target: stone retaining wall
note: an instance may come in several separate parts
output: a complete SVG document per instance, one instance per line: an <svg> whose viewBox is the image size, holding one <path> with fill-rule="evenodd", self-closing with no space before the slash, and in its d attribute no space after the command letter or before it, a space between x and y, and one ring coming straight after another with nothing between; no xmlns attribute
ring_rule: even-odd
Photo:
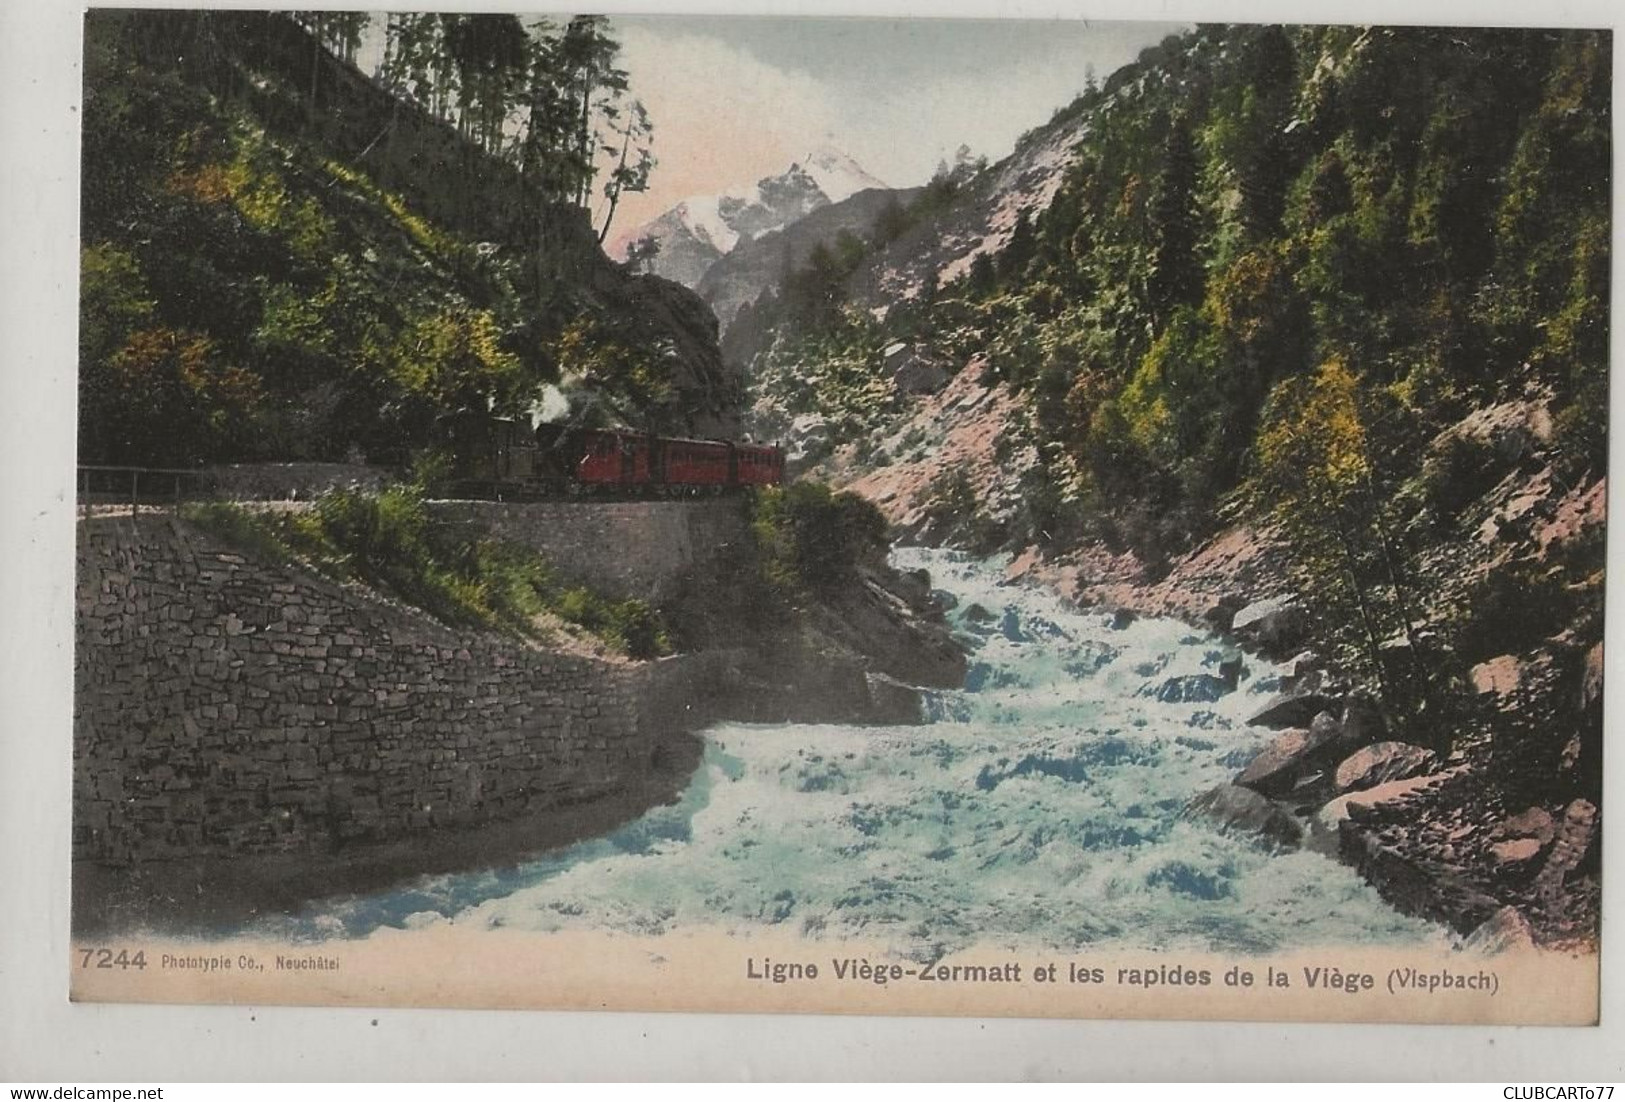
<svg viewBox="0 0 1625 1102"><path fill-rule="evenodd" d="M446 827L476 826L623 790L646 775L664 739L675 737L706 679L676 659L641 667L547 653L493 637L451 631L419 612L297 568L261 562L171 517L103 517L79 523L76 663L74 856L106 863L238 853L319 852Z"/></svg>
<svg viewBox="0 0 1625 1102"><path fill-rule="evenodd" d="M438 516L479 525L498 538L528 546L544 555L566 578L609 595L659 603L686 574L721 562L730 551L747 545L750 537L743 501L735 496L709 500L627 502L580 502L504 503L475 501L435 502L432 507Z"/></svg>

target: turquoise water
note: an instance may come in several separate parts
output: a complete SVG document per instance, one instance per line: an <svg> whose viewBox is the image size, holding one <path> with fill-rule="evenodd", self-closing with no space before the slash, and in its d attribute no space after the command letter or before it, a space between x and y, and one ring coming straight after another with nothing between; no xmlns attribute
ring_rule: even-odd
<svg viewBox="0 0 1625 1102"><path fill-rule="evenodd" d="M514 868L428 877L392 891L333 901L264 931L286 936L364 936L377 929L452 921L460 926L610 930L652 935L700 925L738 931L768 928L810 937L883 939L904 952L926 957L976 942L1070 949L1084 946L1262 952L1320 945L1443 943L1440 928L1395 913L1350 869L1309 853L1273 854L1178 814L1190 797L1229 778L1269 736L1242 721L1271 691L1276 670L1251 658L1238 690L1214 702L1163 703L1151 695L1170 677L1215 670L1229 651L1224 641L1170 620L1143 619L1115 631L1107 614L1071 609L1045 590L1001 584L1002 565L941 551L903 550L896 558L902 568L925 568L955 606L950 617L973 650L966 690L932 694L926 727L865 728L830 725L721 725L706 732L704 758L678 804L654 810L612 834Z"/></svg>

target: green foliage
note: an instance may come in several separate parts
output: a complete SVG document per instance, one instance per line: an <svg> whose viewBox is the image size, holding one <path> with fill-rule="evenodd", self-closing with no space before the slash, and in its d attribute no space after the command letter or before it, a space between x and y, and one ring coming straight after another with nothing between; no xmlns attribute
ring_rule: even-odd
<svg viewBox="0 0 1625 1102"><path fill-rule="evenodd" d="M1254 490L1283 523L1321 526L1327 517L1336 518L1351 510L1371 478L1371 463L1356 377L1340 361L1327 361L1312 378L1290 379L1277 389L1259 432Z"/></svg>
<svg viewBox="0 0 1625 1102"><path fill-rule="evenodd" d="M448 202L430 209L379 182L373 158L317 121L331 67L353 57L364 14L297 12L302 32L289 29L285 17L109 11L87 22L81 329L81 459L90 463L163 464L271 459L337 461L356 454L391 463L431 444L440 415L467 409L527 410L559 376L561 355L569 357L584 406L600 402L619 420L641 426L684 414L671 401L672 339L659 318L627 319L625 306L532 262L527 212L497 248L475 245L473 223ZM626 92L607 25L592 16L529 34L514 16L387 16L387 51L381 78L391 91L455 122L465 137L458 173L500 170L499 157L529 165L522 193L578 202L592 172L561 168L615 138L614 193L638 187L648 121ZM407 116L355 120L387 148ZM523 96L551 129L547 134L511 127ZM257 48L261 40L284 46L304 40L310 54ZM541 250L556 259L563 251L547 240Z"/></svg>
<svg viewBox="0 0 1625 1102"><path fill-rule="evenodd" d="M611 601L589 590L578 587L561 591L555 612L563 619L582 628L604 640L611 648L637 659L650 659L671 653L673 647L660 615L646 603L638 600Z"/></svg>
<svg viewBox="0 0 1625 1102"><path fill-rule="evenodd" d="M1204 274L1198 249L1200 242L1200 213L1196 203L1199 180L1199 165L1189 126L1183 118L1170 126L1150 213L1150 229L1154 240L1148 293L1151 305L1159 314L1178 305L1193 302L1200 296Z"/></svg>
<svg viewBox="0 0 1625 1102"><path fill-rule="evenodd" d="M998 284L998 275L992 254L984 251L977 254L971 264L965 277L965 291L968 297L977 298L984 298L996 291Z"/></svg>
<svg viewBox="0 0 1625 1102"><path fill-rule="evenodd" d="M1605 379L1588 380L1583 390L1554 418L1554 434L1559 452L1559 472L1567 481L1578 481L1587 475L1607 470L1608 457L1608 387Z"/></svg>
<svg viewBox="0 0 1625 1102"><path fill-rule="evenodd" d="M884 556L886 523L872 504L853 493L833 493L827 485L804 478L786 486L760 488L751 499L751 524L766 579L782 591L793 594L829 589L850 583L858 564Z"/></svg>
<svg viewBox="0 0 1625 1102"><path fill-rule="evenodd" d="M1549 386L1558 396L1558 436L1569 473L1601 469L1608 296L1608 38L1591 32L1210 26L1164 42L1068 109L1089 119L1074 164L1011 258L981 253L965 278L891 313L878 334L808 343L782 325L758 394L785 390L782 373L796 372L810 392L796 408L826 410L820 387L854 390L831 366L866 362L862 352L893 339L926 340L961 364L980 355L992 374L1028 400L1036 453L1077 464L1061 483L1084 486L1148 557L1172 554L1212 529L1257 455L1269 396L1331 361L1346 365L1378 463L1370 472L1374 500L1419 477L1427 442L1475 405L1508 397L1508 380ZM931 201L950 207L962 198L944 176ZM1440 481L1430 491L1441 508L1459 507Z"/></svg>
<svg viewBox="0 0 1625 1102"><path fill-rule="evenodd" d="M922 502L927 518L937 530L976 553L985 554L993 552L1003 543L1007 534L1005 528L987 514L981 497L965 471L959 467L941 470L927 486Z"/></svg>
<svg viewBox="0 0 1625 1102"><path fill-rule="evenodd" d="M1570 619L1574 604L1565 589L1561 570L1527 561L1514 561L1496 567L1477 580L1469 589L1456 616L1446 620L1456 654L1465 664L1477 663L1508 652L1510 641L1554 634Z"/></svg>
<svg viewBox="0 0 1625 1102"><path fill-rule="evenodd" d="M542 556L522 546L481 536L473 527L436 520L425 506L420 485L406 484L375 493L336 490L322 496L311 510L290 514L263 513L226 502L186 506L183 515L192 522L273 562L300 560L333 577L360 582L421 609L448 624L546 640L550 615L593 635L611 650L641 660L672 653L672 641L659 613L640 600L615 601L587 589L563 584Z"/></svg>
<svg viewBox="0 0 1625 1102"><path fill-rule="evenodd" d="M1497 461L1496 451L1489 441L1477 436L1457 433L1446 437L1439 452L1423 466L1420 481L1423 500L1436 516L1442 519L1451 519L1498 482L1505 472L1506 465Z"/></svg>
<svg viewBox="0 0 1625 1102"><path fill-rule="evenodd" d="M181 465L227 456L263 398L259 378L228 361L213 339L195 332L159 326L130 332L122 347L102 361L87 364L81 374L82 414L81 439L92 453L123 463Z"/></svg>
<svg viewBox="0 0 1625 1102"><path fill-rule="evenodd" d="M783 333L757 363L753 383L756 401L753 429L760 438L782 438L797 417L813 413L825 421L831 448L875 437L900 407L895 388L885 373L882 352L889 342L884 329L867 316L843 314L837 328L824 333L794 336Z"/></svg>
<svg viewBox="0 0 1625 1102"><path fill-rule="evenodd" d="M87 245L81 252L80 276L81 320L79 335L80 360L84 365L101 364L124 344L131 332L151 317L156 304L151 298L138 262L131 253L110 244Z"/></svg>
<svg viewBox="0 0 1625 1102"><path fill-rule="evenodd" d="M281 564L295 561L298 555L281 536L276 526L261 515L231 502L199 502L181 505L180 516L184 519L236 546L246 549L265 561Z"/></svg>
<svg viewBox="0 0 1625 1102"><path fill-rule="evenodd" d="M527 393L519 359L503 347L491 312L456 308L417 320L401 332L388 359L391 380L401 388L415 413L416 438L427 439L436 415L492 409L510 414L521 406Z"/></svg>
<svg viewBox="0 0 1625 1102"><path fill-rule="evenodd" d="M627 341L592 314L583 314L564 327L551 349L565 385L607 405L621 422L660 426L675 426L675 396L670 385L668 363L671 349L646 342Z"/></svg>

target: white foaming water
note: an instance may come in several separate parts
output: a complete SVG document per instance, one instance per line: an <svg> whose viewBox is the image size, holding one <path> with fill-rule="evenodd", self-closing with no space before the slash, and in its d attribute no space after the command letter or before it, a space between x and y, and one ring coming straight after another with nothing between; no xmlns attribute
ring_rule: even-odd
<svg viewBox="0 0 1625 1102"><path fill-rule="evenodd" d="M1107 614L1071 610L1045 590L1001 584L1001 566L950 552L908 549L895 555L903 569L925 568L955 604L951 617L973 652L966 690L932 695L934 722L922 727L870 728L823 725L722 725L705 732L705 757L679 803L654 810L611 834L514 868L424 878L388 892L324 903L272 931L283 936L363 936L381 927L411 927L448 920L461 926L609 930L651 935L689 927L780 930L806 936L882 940L902 953L925 959L975 942L1069 949L1090 946L1260 952L1322 945L1439 943L1444 931L1391 910L1352 870L1310 853L1276 854L1179 814L1189 798L1228 779L1270 735L1241 722L1269 691L1277 670L1250 660L1238 691L1206 703L1163 702L1153 694L1172 677L1211 672L1232 652L1224 641L1170 620L1140 619L1117 631Z"/></svg>

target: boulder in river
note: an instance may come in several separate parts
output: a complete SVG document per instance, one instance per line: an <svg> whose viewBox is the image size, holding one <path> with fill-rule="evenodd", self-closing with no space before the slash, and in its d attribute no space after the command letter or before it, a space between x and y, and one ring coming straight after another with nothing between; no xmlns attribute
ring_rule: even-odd
<svg viewBox="0 0 1625 1102"><path fill-rule="evenodd" d="M1340 703L1333 697L1316 692L1282 694L1273 698L1247 721L1248 725L1274 728L1307 727L1318 714L1337 709Z"/></svg>
<svg viewBox="0 0 1625 1102"><path fill-rule="evenodd" d="M1384 741L1356 750L1338 765L1333 781L1337 792L1372 788L1387 781L1403 779L1427 772L1435 764L1435 755L1430 751L1414 745L1395 741Z"/></svg>
<svg viewBox="0 0 1625 1102"><path fill-rule="evenodd" d="M1237 641L1271 655L1286 657L1303 639L1308 629L1308 618L1305 608L1293 598L1283 596L1264 599L1246 606L1236 613L1230 627L1231 633Z"/></svg>
<svg viewBox="0 0 1625 1102"><path fill-rule="evenodd" d="M1314 770L1317 763L1336 742L1338 735L1335 725L1322 724L1318 729L1312 726L1285 730L1268 744L1235 779L1235 784L1269 796L1285 796L1291 793L1301 778Z"/></svg>
<svg viewBox="0 0 1625 1102"><path fill-rule="evenodd" d="M1301 824L1289 813L1257 792L1234 785L1220 785L1194 798L1186 807L1184 814L1187 818L1201 817L1214 821L1224 832L1254 835L1279 848L1296 849L1301 845L1304 833Z"/></svg>
<svg viewBox="0 0 1625 1102"><path fill-rule="evenodd" d="M1163 681L1154 693L1157 700L1167 703L1215 702L1234 689L1234 684L1207 672L1170 677Z"/></svg>

